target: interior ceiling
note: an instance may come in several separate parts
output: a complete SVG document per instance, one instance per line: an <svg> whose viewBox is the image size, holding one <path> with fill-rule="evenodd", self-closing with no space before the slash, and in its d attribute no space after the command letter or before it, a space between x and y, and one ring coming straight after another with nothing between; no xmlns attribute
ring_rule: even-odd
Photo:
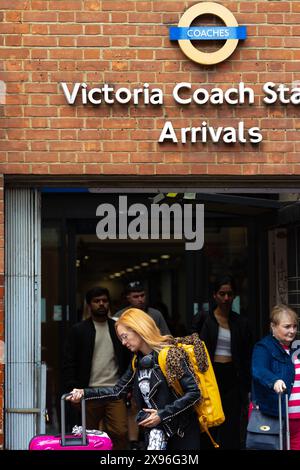
<svg viewBox="0 0 300 470"><path fill-rule="evenodd" d="M75 192L71 194L54 193L42 194L43 220L60 219L70 220L74 225L76 235L77 257L83 270L94 269L103 274L126 269L145 262L149 262L149 267L140 268L146 270L175 266L185 250L184 242L171 240L129 240L124 241L114 240L100 241L96 236L96 226L99 219L95 217L97 205L105 202L114 204L118 214L118 206L119 194L100 192L91 193L85 192L80 194ZM160 196L159 204L166 203L170 205L174 203L187 204L204 204L205 222L206 233L226 225L225 221L237 226L241 226L251 220L256 222L256 217L261 216L263 220L275 220L280 212L285 217L290 219L291 214L299 219L299 193L276 192L242 193L228 192L186 193L172 193L172 196L161 192L139 192L124 193L128 198L128 205L138 202L147 206L148 211L152 203L156 202L156 197ZM171 256L168 260L164 260L159 257L164 254ZM159 263L151 263L151 258L159 258ZM139 275L141 271L137 270L127 276Z"/></svg>
<svg viewBox="0 0 300 470"><path fill-rule="evenodd" d="M117 240L111 240L101 241L97 239L95 235L88 234L77 236L77 257L80 261L81 270L85 268L93 270L98 270L99 274L106 275L129 268L134 269L134 271L125 274L129 277L138 277L147 272L174 266L178 262L178 258L184 253L184 242L165 240L150 241L148 240L129 240L125 242L121 242ZM141 262L149 262L148 266L141 266ZM170 257L166 259L160 257L168 254ZM139 264L140 269L133 268ZM150 262L156 258L157 262Z"/></svg>
<svg viewBox="0 0 300 470"><path fill-rule="evenodd" d="M180 255L184 253L184 241L170 240L133 240L129 239L125 241L117 240L99 240L95 234L97 219L78 221L76 225L77 239L77 259L80 259L81 269L88 265L92 269L97 269L104 274L131 268L144 262L148 262L149 266L140 269L149 270L172 265ZM273 213L280 205L275 196L260 198L259 195L248 196L217 195L197 194L197 199L184 200L184 194L177 194L172 197L164 197L159 203L203 203L206 219L205 223L207 232L210 228L218 229L218 225L222 227L222 221L218 223L216 217L221 219L228 216L232 218L239 217L255 216ZM134 200L131 199L130 203L139 201L149 206L153 201L153 195L142 194L144 195L132 195ZM170 255L170 260L163 260L159 257L164 254ZM160 263L151 263L151 258L158 258ZM131 276L141 271L134 271Z"/></svg>
<svg viewBox="0 0 300 470"><path fill-rule="evenodd" d="M63 218L76 220L76 233L93 233L95 225L96 213L99 204L105 203L112 204L116 209L117 214L120 203L120 196L126 196L127 207L134 203L140 203L145 205L150 213L151 204L155 203L171 205L175 203L184 204L204 204L204 210L206 219L215 218L229 217L252 216L275 213L281 208L294 201L286 200L282 200L283 196L288 196L291 194L271 193L244 194L216 193L171 193L173 197L168 194L160 192L156 193L125 193L121 194L115 193L91 193L87 191L83 193L58 192L42 193L42 215L44 220L55 218ZM91 226L84 227L90 223L91 221Z"/></svg>
<svg viewBox="0 0 300 470"><path fill-rule="evenodd" d="M264 207L260 207L250 206L245 205L233 204L205 202L203 200L205 213L209 216L209 213L214 213L231 215L235 216L256 215L272 212L273 209Z"/></svg>

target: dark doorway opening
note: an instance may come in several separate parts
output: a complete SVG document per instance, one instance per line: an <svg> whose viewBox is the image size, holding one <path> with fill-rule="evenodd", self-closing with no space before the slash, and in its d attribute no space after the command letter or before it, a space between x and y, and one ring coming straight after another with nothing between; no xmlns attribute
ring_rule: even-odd
<svg viewBox="0 0 300 470"><path fill-rule="evenodd" d="M186 251L185 240L99 240L96 235L97 218L96 211L100 203L117 204L118 195L114 194L73 192L56 192L42 192L42 358L47 364L47 404L50 419L49 431L58 432L57 400L62 390L61 363L65 338L70 326L85 317L84 293L92 286L101 285L109 288L112 298L112 313L124 305L123 288L128 280L139 278L145 282L151 305L165 307L176 335L187 334L194 315L201 309L207 308L210 297L210 285L220 272L230 271L237 280L238 294L235 304L235 310L248 316L257 336L261 330L261 311L267 311L268 301L268 267L267 232L269 227L275 225L279 205L277 195L262 198L245 195L197 194L191 204L203 203L205 212L204 247L199 251ZM148 207L153 201L153 193L128 193L129 203L143 203ZM171 198L164 198L170 203L186 204L183 193Z"/></svg>

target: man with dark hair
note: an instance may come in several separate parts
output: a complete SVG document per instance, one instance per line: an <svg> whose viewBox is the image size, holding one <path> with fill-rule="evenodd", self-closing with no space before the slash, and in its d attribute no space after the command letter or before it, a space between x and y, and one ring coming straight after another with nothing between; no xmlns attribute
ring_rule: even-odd
<svg viewBox="0 0 300 470"><path fill-rule="evenodd" d="M64 379L65 390L70 392L73 388L100 387L114 386L119 378L125 371L130 361L130 357L127 348L123 347L117 336L114 325L115 321L108 316L110 303L109 291L105 288L96 287L86 292L86 301L91 317L71 327L66 343L62 370ZM87 427L93 429L99 429L100 423L103 419L106 430L113 442L114 450L125 450L127 446L127 415L124 400L110 401L103 403L99 400L90 400L86 403L87 417Z"/></svg>
<svg viewBox="0 0 300 470"><path fill-rule="evenodd" d="M160 311L151 307L149 307L146 298L145 288L142 282L137 280L128 283L125 289L125 293L128 304L128 306L118 311L114 316L114 318L118 318L128 307L134 307L142 310L152 317L156 324L160 330L162 335L170 334L170 331L164 318Z"/></svg>

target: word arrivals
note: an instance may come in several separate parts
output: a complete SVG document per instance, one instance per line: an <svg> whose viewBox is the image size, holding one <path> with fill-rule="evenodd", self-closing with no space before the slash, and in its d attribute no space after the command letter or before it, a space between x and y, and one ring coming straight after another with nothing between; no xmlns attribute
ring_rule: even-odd
<svg viewBox="0 0 300 470"><path fill-rule="evenodd" d="M203 247L204 241L204 205L187 203L185 204L174 203L171 205L165 204L150 204L150 210L146 205L139 203L135 203L128 206L127 201L127 196L119 196L119 208L109 203L100 204L97 208L96 215L101 218L96 227L96 234L98 238L102 240L127 239L135 240L142 239L150 239L154 240L163 239L189 240L185 244L186 250L199 250Z"/></svg>
<svg viewBox="0 0 300 470"><path fill-rule="evenodd" d="M164 126L160 134L159 143L162 143L166 141L170 141L177 144L179 141L184 144L188 141L192 143L200 142L205 143L211 141L215 144L221 140L226 144L230 144L238 142L242 143L246 143L248 139L252 143L256 144L262 141L262 136L258 127L252 127L247 132L243 121L239 121L237 130L232 126L224 127L221 126L216 128L211 126L205 121L203 121L201 127L190 127L182 128L177 132L181 135L178 137L171 121L167 121Z"/></svg>

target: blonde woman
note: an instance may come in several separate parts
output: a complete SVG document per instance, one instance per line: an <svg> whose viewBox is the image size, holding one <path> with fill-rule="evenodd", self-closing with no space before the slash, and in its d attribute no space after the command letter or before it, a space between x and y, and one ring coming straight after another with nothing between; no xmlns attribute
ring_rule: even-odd
<svg viewBox="0 0 300 470"><path fill-rule="evenodd" d="M164 450L195 450L199 449L200 431L198 420L193 407L200 399L199 389L186 357L178 357L177 348L172 348L175 354L170 356L176 376L180 383L184 393L181 397L177 396L165 377L158 364L158 354L161 349L174 343L174 338L170 335L162 336L153 319L143 311L135 308L129 308L120 317L116 323L116 331L120 341L132 352L136 354L135 363L130 365L125 373L114 387L75 389L71 392L70 400L77 403L83 395L87 399L115 400L127 395L131 389L140 410L137 416L137 423L145 429L145 447L149 449Z"/></svg>
<svg viewBox="0 0 300 470"><path fill-rule="evenodd" d="M281 304L273 307L270 317L270 324L271 332L256 344L254 348L252 360L252 400L260 409L263 414L274 416L278 416L278 393L287 391L289 398L289 413L291 448L293 450L300 450L300 361L300 351L293 351L291 347L296 335L298 319L297 313L286 305ZM284 405L282 410L286 411Z"/></svg>

